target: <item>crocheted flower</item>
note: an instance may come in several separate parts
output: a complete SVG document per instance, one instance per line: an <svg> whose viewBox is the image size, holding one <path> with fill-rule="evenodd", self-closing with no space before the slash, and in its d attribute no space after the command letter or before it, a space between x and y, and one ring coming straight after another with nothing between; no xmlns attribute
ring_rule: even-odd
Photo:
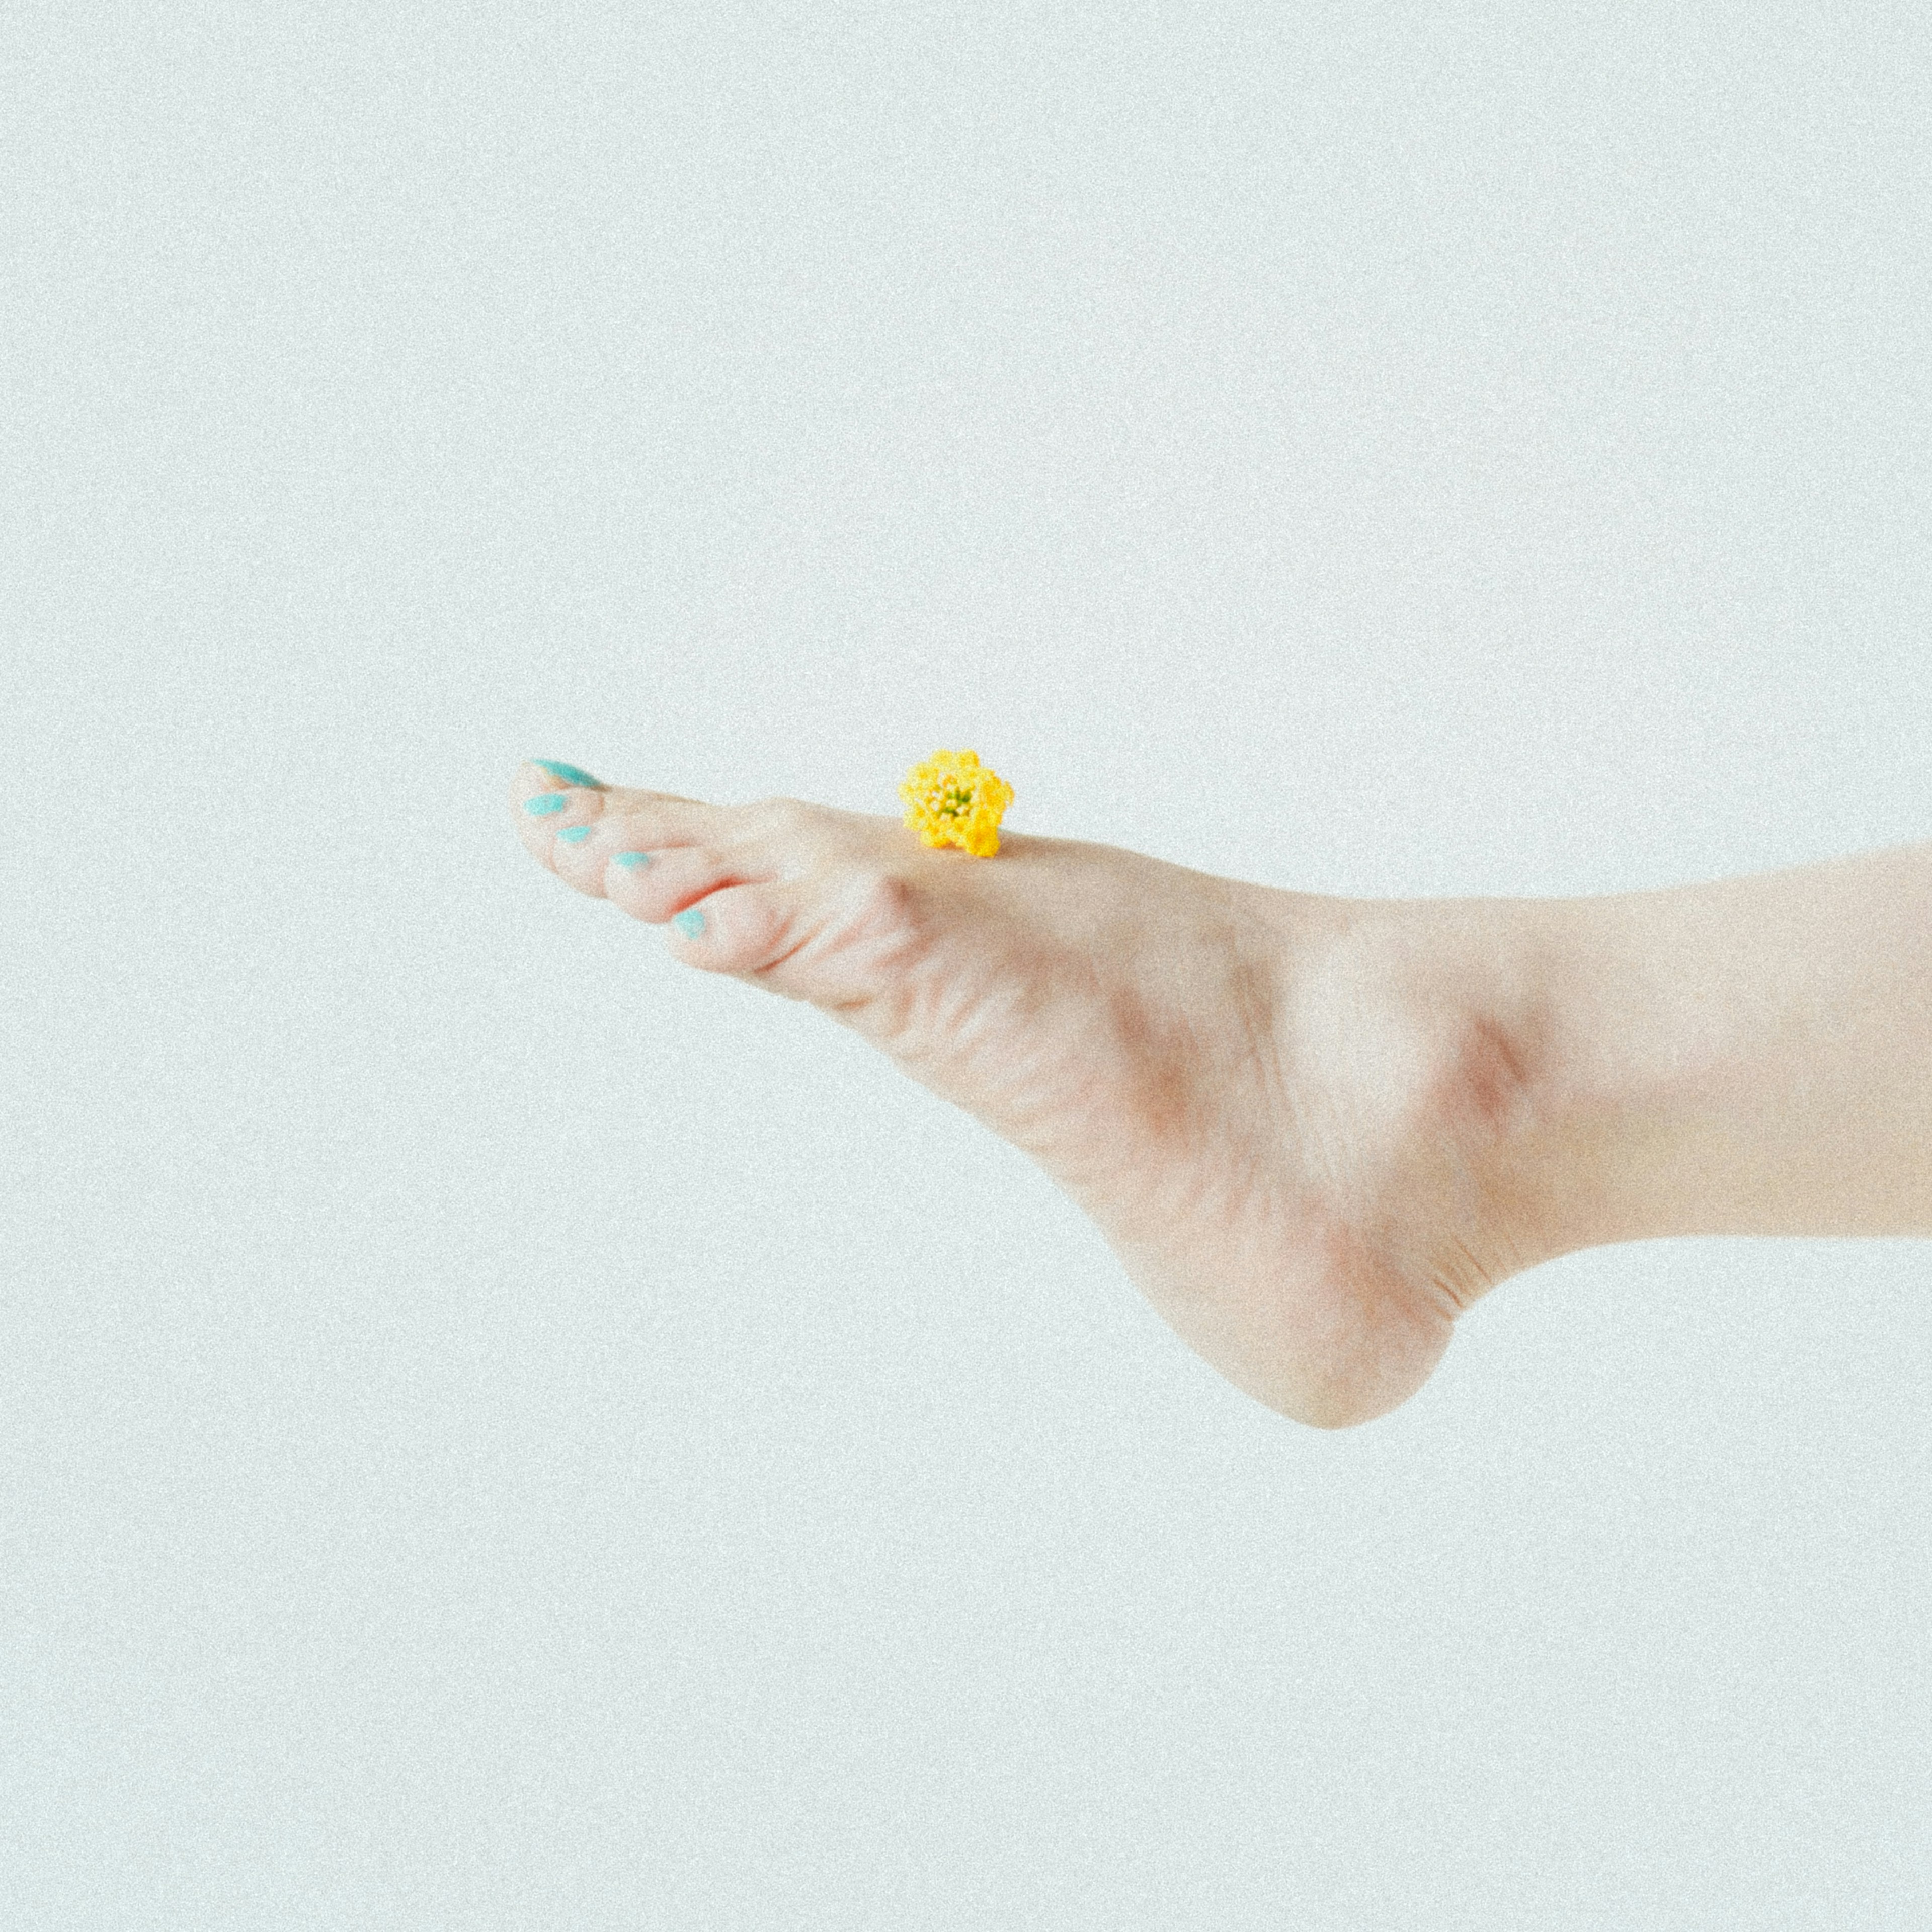
<svg viewBox="0 0 1932 1932"><path fill-rule="evenodd" d="M903 823L919 832L928 847L960 846L974 856L992 856L998 851L998 826L1013 796L1012 788L980 761L976 752L941 750L912 770L898 790L908 809Z"/></svg>

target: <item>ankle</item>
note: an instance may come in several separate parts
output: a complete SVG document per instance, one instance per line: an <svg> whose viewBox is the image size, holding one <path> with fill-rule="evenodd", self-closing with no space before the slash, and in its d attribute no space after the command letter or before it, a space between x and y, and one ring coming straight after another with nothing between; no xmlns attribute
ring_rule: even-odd
<svg viewBox="0 0 1932 1932"><path fill-rule="evenodd" d="M1343 1151L1348 1178L1336 1203L1340 1216L1422 1297L1451 1318L1502 1280L1588 1242L1576 1211L1591 1190L1587 1146L1575 1142L1570 1114L1571 1034L1561 932L1539 901L1444 898L1416 901L1307 901L1290 1000L1301 1090L1330 1097L1317 1130L1323 1145Z"/></svg>

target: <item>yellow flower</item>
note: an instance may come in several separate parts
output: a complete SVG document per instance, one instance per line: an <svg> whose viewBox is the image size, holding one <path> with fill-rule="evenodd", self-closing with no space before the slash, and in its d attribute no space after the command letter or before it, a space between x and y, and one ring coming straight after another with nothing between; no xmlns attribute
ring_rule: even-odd
<svg viewBox="0 0 1932 1932"><path fill-rule="evenodd" d="M908 809L903 823L919 832L928 847L959 846L975 856L992 856L998 851L998 826L1013 796L1012 788L980 761L976 752L941 750L912 770L898 790Z"/></svg>

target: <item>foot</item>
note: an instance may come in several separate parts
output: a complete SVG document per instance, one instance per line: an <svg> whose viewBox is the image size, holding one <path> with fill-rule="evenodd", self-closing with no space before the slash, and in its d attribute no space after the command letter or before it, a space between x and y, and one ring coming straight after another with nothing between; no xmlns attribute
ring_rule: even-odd
<svg viewBox="0 0 1932 1932"><path fill-rule="evenodd" d="M1370 902L1322 898L1226 880L1108 846L1004 832L994 858L927 847L898 820L781 800L722 807L647 790L574 784L533 764L520 768L512 794L520 830L532 853L569 884L650 924L674 922L673 950L682 961L818 1006L1028 1154L1095 1220L1130 1276L1179 1335L1234 1384L1282 1414L1321 1427L1346 1426L1387 1412L1420 1387L1446 1349L1456 1316L1495 1282L1555 1252L1522 1181L1522 1149L1535 1140L1540 984L1496 925L1515 901Z"/></svg>

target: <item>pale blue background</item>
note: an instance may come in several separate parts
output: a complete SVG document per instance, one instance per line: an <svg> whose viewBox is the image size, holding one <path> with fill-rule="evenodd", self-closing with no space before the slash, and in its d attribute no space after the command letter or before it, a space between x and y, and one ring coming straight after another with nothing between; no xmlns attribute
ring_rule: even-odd
<svg viewBox="0 0 1932 1932"><path fill-rule="evenodd" d="M0 1924L39 1928L1205 1928L1363 1932L1896 1928L1930 1922L1932 1244L1686 1241L1594 1252L1521 1277L1480 1304L1420 1396L1360 1431L1310 1432L1250 1402L1174 1339L1037 1170L818 1014L680 967L656 933L566 892L521 852L502 796L525 754L720 800L790 793L885 812L913 759L971 746L1016 784L1011 827L1127 842L1209 871L1354 894L1582 893L1703 878L1932 836L1932 19L1920 4L1060 5L23 4L0 33L5 717L15 804L4 854L5 1285L0 1300Z"/></svg>

